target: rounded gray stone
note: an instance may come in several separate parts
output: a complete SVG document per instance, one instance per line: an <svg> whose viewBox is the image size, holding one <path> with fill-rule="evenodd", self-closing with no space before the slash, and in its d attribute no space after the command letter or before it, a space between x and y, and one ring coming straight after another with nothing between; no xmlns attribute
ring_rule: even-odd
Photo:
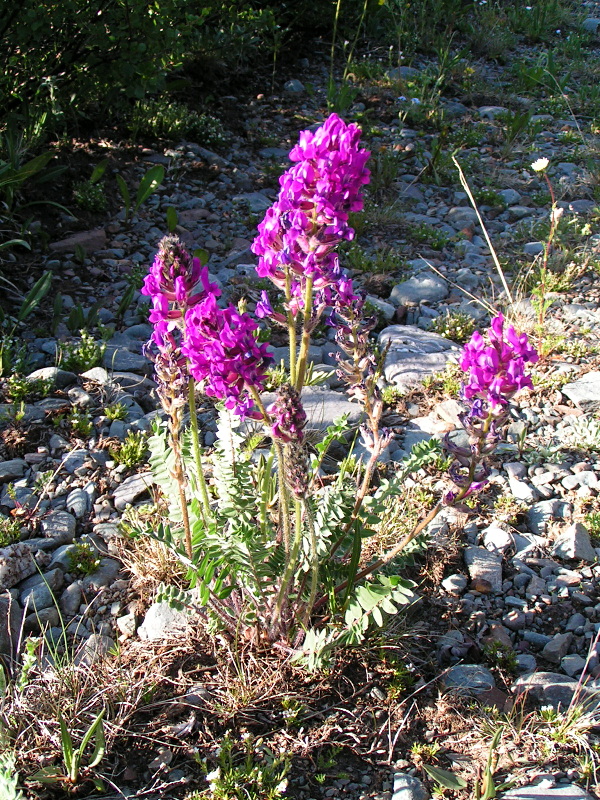
<svg viewBox="0 0 600 800"><path fill-rule="evenodd" d="M402 283L398 284L393 288L389 298L390 302L396 305L417 305L421 302L438 302L446 298L449 293L448 285L446 281L436 275L421 274L410 278Z"/></svg>
<svg viewBox="0 0 600 800"><path fill-rule="evenodd" d="M78 612L82 601L82 589L78 581L69 585L63 592L60 598L59 605L62 613L67 617L75 616Z"/></svg>
<svg viewBox="0 0 600 800"><path fill-rule="evenodd" d="M53 366L49 366L36 370L26 377L27 382L33 382L37 380L41 380L50 381L53 386L62 389L76 382L77 378L76 374Z"/></svg>
<svg viewBox="0 0 600 800"><path fill-rule="evenodd" d="M167 639L182 635L186 631L188 626L189 612L185 610L181 611L174 609L167 603L163 602L159 603L153 603L147 611L143 622L137 631L139 637L144 640Z"/></svg>
<svg viewBox="0 0 600 800"><path fill-rule="evenodd" d="M480 665L474 665L465 664L455 666L449 669L446 674L442 676L442 683L446 689L459 690L468 693L476 694L490 690L495 687L495 680L493 675L490 670Z"/></svg>
<svg viewBox="0 0 600 800"><path fill-rule="evenodd" d="M393 789L392 800L429 800L430 795L422 782L418 778L402 772L395 772L393 775Z"/></svg>
<svg viewBox="0 0 600 800"><path fill-rule="evenodd" d="M56 545L59 545L72 542L75 539L77 522L73 515L65 511L56 511L52 513L41 522L41 530L44 537L52 539Z"/></svg>

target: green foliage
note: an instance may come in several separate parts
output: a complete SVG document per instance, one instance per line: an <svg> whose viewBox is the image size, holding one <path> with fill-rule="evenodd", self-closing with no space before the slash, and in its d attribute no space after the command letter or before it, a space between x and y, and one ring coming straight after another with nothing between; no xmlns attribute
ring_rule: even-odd
<svg viewBox="0 0 600 800"><path fill-rule="evenodd" d="M164 87L167 70L181 62L181 56L190 46L207 11L203 8L196 14L185 0L166 0L158 4L109 4L100 8L91 0L65 0L61 2L27 0L6 10L0 30L1 51L0 96L4 98L2 110L4 116L9 109L18 114L30 130L39 131L45 127L55 131L60 130L82 113L103 115L129 98L141 98L148 91L155 91Z"/></svg>
<svg viewBox="0 0 600 800"><path fill-rule="evenodd" d="M371 173L369 187L369 192L375 199L383 199L391 194L403 160L396 151L384 149L376 154L370 163Z"/></svg>
<svg viewBox="0 0 600 800"><path fill-rule="evenodd" d="M134 107L131 127L134 137L138 135L156 138L163 138L171 140L188 139L208 148L222 149L226 144L229 138L221 122L213 116L190 109L187 105L173 100L167 96L162 96L138 101Z"/></svg>
<svg viewBox="0 0 600 800"><path fill-rule="evenodd" d="M259 739L255 739L250 733L243 736L240 744L235 744L228 732L221 740L217 767L206 774L206 779L209 783L210 796L216 800L278 800L284 796L287 786L286 776L290 767L290 760L287 756L277 755Z"/></svg>
<svg viewBox="0 0 600 800"><path fill-rule="evenodd" d="M410 0L384 0L380 3L383 8L382 20L386 27L388 40L395 48L395 55L399 62L406 59L410 61L417 51L433 51L442 36L446 41L451 40L453 30L472 13L472 5L458 0L421 0L421 2L410 2Z"/></svg>
<svg viewBox="0 0 600 800"><path fill-rule="evenodd" d="M2 516L0 519L0 547L5 547L17 541L21 538L21 527L20 522L16 519Z"/></svg>
<svg viewBox="0 0 600 800"><path fill-rule="evenodd" d="M412 224L407 227L406 235L409 240L416 243L426 244L435 250L442 250L450 241L450 237L444 232L426 223L420 223L418 224Z"/></svg>
<svg viewBox="0 0 600 800"><path fill-rule="evenodd" d="M474 192L474 196L476 201L479 206L486 205L496 208L503 208L507 205L501 195L495 190L488 187L484 187Z"/></svg>
<svg viewBox="0 0 600 800"><path fill-rule="evenodd" d="M32 380L14 373L7 379L4 390L6 395L11 402L19 402L33 398L46 397L52 392L53 386L53 380L40 378Z"/></svg>
<svg viewBox="0 0 600 800"><path fill-rule="evenodd" d="M277 487L274 471L274 455L260 456L255 464L244 446L244 436L237 430L240 420L229 412L220 411L217 442L211 459L215 500L210 519L205 519L200 505L193 495L187 505L194 545L191 559L174 531L165 524L144 531L170 549L189 569L190 587L196 590L195 602L187 591L163 586L159 597L179 607L190 605L204 607L212 625L239 632L248 628L247 635L268 635L274 611L272 598L285 588L289 611L289 636L302 637L297 625L307 601L311 576L318 572L321 582L315 585L313 596L332 621L320 624L317 614L314 628L307 628L302 646L296 651L296 660L314 670L326 662L336 647L361 642L371 623L381 627L386 617L412 600L412 584L396 575L380 575L372 581L356 581L362 541L374 534L388 497L401 491L406 476L437 456L439 442L421 443L391 481L383 480L374 495L366 497L360 509L356 509L356 485L343 469L335 483L317 488L318 470L331 444L344 436L345 422L342 418L328 429L311 460L309 476L312 497L304 500L304 519L296 530L300 535L296 569L290 574L283 550L275 534L278 521L272 510ZM150 464L155 480L169 503L169 520L173 523L181 519L178 494L173 480L174 456L168 444L164 423L157 423L150 441ZM195 467L190 457L190 438L187 432L182 436L182 448L187 470L195 484Z"/></svg>
<svg viewBox="0 0 600 800"><path fill-rule="evenodd" d="M125 206L125 222L129 223L131 219L138 211L143 204L159 187L164 179L164 167L161 165L155 165L148 170L143 177L140 182L136 192L135 201L132 200L131 194L124 179L120 174L116 174L117 185Z"/></svg>
<svg viewBox="0 0 600 800"><path fill-rule="evenodd" d="M598 541L600 538L600 512L591 512L585 516L585 524L588 529L590 535L596 542L596 547Z"/></svg>
<svg viewBox="0 0 600 800"><path fill-rule="evenodd" d="M73 191L73 199L78 207L88 212L95 213L106 211L108 203L104 190L99 184L95 184L88 181L82 181L75 184Z"/></svg>
<svg viewBox="0 0 600 800"><path fill-rule="evenodd" d="M27 349L25 343L20 341L16 333L25 321L36 309L49 291L52 279L52 273L46 271L38 280L24 298L15 315L7 315L0 306L0 377L10 376L13 372L20 373L25 371ZM0 276L0 282L10 283Z"/></svg>
<svg viewBox="0 0 600 800"><path fill-rule="evenodd" d="M518 667L517 656L514 650L510 647L500 642L493 642L483 648L483 654L490 665L512 676L517 675Z"/></svg>
<svg viewBox="0 0 600 800"><path fill-rule="evenodd" d="M386 385L382 391L382 399L385 405L390 406L394 406L401 400L404 395L404 392L396 386L392 385Z"/></svg>
<svg viewBox="0 0 600 800"><path fill-rule="evenodd" d="M59 360L62 367L79 373L84 372L94 367L99 366L102 362L106 346L104 343L98 343L90 333L84 329L81 329L79 341L68 343L61 347L59 354Z"/></svg>
<svg viewBox="0 0 600 800"><path fill-rule="evenodd" d="M124 421L128 414L127 408L124 404L120 402L116 402L108 405L103 410L104 415L107 419L111 421L118 420Z"/></svg>
<svg viewBox="0 0 600 800"><path fill-rule="evenodd" d="M84 329L90 330L98 325L99 321L98 311L100 306L99 301L88 309L84 309L80 303L76 304L70 311L65 323L69 331L73 334Z"/></svg>
<svg viewBox="0 0 600 800"><path fill-rule="evenodd" d="M104 783L93 775L94 768L99 765L105 754L105 740L103 723L104 711L103 709L93 720L83 737L79 746L75 747L72 736L63 717L59 714L60 738L63 760L63 767L57 766L44 767L29 778L28 782L54 786L73 787L86 780L91 780L98 791L103 791ZM93 743L93 749L89 757L84 758L87 747Z"/></svg>
<svg viewBox="0 0 600 800"><path fill-rule="evenodd" d="M69 571L77 575L90 575L97 570L100 565L100 556L95 547L87 542L78 542L69 548L68 554L69 558Z"/></svg>
<svg viewBox="0 0 600 800"><path fill-rule="evenodd" d="M116 463L125 465L130 470L144 461L148 450L147 435L142 431L129 431L123 443L117 448L111 449L110 453L112 458Z"/></svg>
<svg viewBox="0 0 600 800"><path fill-rule="evenodd" d="M441 787L457 792L466 788L467 784L465 780L451 772L432 765L424 764L423 768L432 779Z"/></svg>
<svg viewBox="0 0 600 800"><path fill-rule="evenodd" d="M433 320L431 327L432 330L444 337L460 344L466 343L470 338L475 329L476 325L474 320L469 314L459 311L448 311L443 315L439 316Z"/></svg>
<svg viewBox="0 0 600 800"><path fill-rule="evenodd" d="M343 254L343 261L344 265L352 269L375 274L386 273L394 273L403 271L406 267L405 259L397 252L392 248L382 248L369 252L357 244L353 243Z"/></svg>
<svg viewBox="0 0 600 800"><path fill-rule="evenodd" d="M440 391L445 395L451 397L457 397L459 393L460 389L462 373L456 364L449 363L445 371L430 376L426 376L422 381L422 386L425 391Z"/></svg>
<svg viewBox="0 0 600 800"><path fill-rule="evenodd" d="M69 415L69 424L72 431L86 437L90 435L93 431L93 426L90 414L89 412L78 408L73 408Z"/></svg>
<svg viewBox="0 0 600 800"><path fill-rule="evenodd" d="M569 447L586 452L600 452L600 420L593 417L583 416L569 418L570 424L565 428L564 435L564 444Z"/></svg>
<svg viewBox="0 0 600 800"><path fill-rule="evenodd" d="M5 800L24 800L24 796L18 788L18 775L15 769L15 757L6 750L0 754L0 796Z"/></svg>

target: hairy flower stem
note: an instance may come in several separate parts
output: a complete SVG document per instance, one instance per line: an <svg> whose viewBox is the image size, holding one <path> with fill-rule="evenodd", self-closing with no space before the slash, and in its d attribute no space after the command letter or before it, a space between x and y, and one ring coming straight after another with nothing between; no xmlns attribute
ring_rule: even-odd
<svg viewBox="0 0 600 800"><path fill-rule="evenodd" d="M287 322L289 341L290 364L289 368L290 372L290 381L291 385L295 385L296 377L296 360L297 356L296 351L297 342L296 331L296 321L292 312L288 310L287 315ZM288 305L291 301L291 277L289 267L286 270L286 277L285 292Z"/></svg>
<svg viewBox="0 0 600 800"><path fill-rule="evenodd" d="M181 425L181 409L176 407L170 417L169 429L170 435L170 442L175 461L174 466L173 475L177 484L180 504L184 529L185 547L187 556L191 560L193 556L191 533L185 489L185 479L184 466L179 434Z"/></svg>
<svg viewBox="0 0 600 800"><path fill-rule="evenodd" d="M286 559L289 558L289 554L291 535L291 531L289 493L285 478L285 464L284 449L281 443L273 438L273 443L277 458L278 484L278 489L280 504L280 522L283 534L284 547L286 554ZM250 387L253 398L263 417L264 424L269 428L272 422L270 417L258 392L255 388Z"/></svg>
<svg viewBox="0 0 600 800"><path fill-rule="evenodd" d="M302 508L300 500L296 499L295 503L296 509L296 519L295 534L291 552L285 568L272 617L271 622L272 627L276 626L280 618L284 603L287 598L290 585L293 579L298 559L300 548L302 541Z"/></svg>
<svg viewBox="0 0 600 800"><path fill-rule="evenodd" d="M280 522L282 527L283 535L284 547L286 555L286 559L289 558L291 532L289 498L289 494L285 479L284 449L280 443L274 439L273 442L277 457L278 487L280 503Z"/></svg>
<svg viewBox="0 0 600 800"><path fill-rule="evenodd" d="M392 548L383 556L375 562L357 573L353 578L353 582L356 583L384 566L392 560L432 522L442 508L442 503L440 501L419 524L396 545ZM338 595L348 587L350 580L348 578L335 587L333 591L334 595ZM324 605L330 599L330 595L324 595L315 602L313 610L316 610Z"/></svg>
<svg viewBox="0 0 600 800"><path fill-rule="evenodd" d="M307 277L304 299L304 309L303 313L304 317L302 336L297 367L297 372L295 386L296 390L301 394L306 374L308 357L311 335L311 317L313 297L313 277Z"/></svg>
<svg viewBox="0 0 600 800"><path fill-rule="evenodd" d="M355 584L359 581L378 570L387 564L403 551L435 518L444 506L440 500L422 521L418 523L412 531L403 537L399 543L392 548L383 556L375 562L336 586L333 591L334 595L338 595L348 587L351 582ZM477 465L481 459L480 454L475 454L470 465L468 477L466 485L460 489L453 501L453 505L460 502L468 493L473 480ZM329 595L324 595L314 604L314 610L318 609L328 601ZM492 421L491 413L486 420L484 428L486 433ZM344 534L350 529L347 525ZM354 522L354 516L350 524Z"/></svg>
<svg viewBox="0 0 600 800"><path fill-rule="evenodd" d="M189 383L188 399L190 415L190 424L192 436L193 451L197 475L197 479L202 498L203 513L205 523L211 517L209 498L200 451L198 425L195 397L195 380L190 376Z"/></svg>
<svg viewBox="0 0 600 800"><path fill-rule="evenodd" d="M308 501L305 498L303 503L310 540L311 554L311 577L309 598L304 612L301 625L305 628L308 628L312 611L316 598L318 588L319 568L319 562L317 550L317 542L314 517L312 510Z"/></svg>

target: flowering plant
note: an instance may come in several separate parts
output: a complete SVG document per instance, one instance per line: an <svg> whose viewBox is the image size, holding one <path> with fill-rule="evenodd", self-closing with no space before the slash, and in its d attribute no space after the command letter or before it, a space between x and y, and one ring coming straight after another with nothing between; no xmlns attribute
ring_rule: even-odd
<svg viewBox="0 0 600 800"><path fill-rule="evenodd" d="M377 462L391 438L380 424L383 408L380 386L385 353L375 353L368 338L375 322L365 316L365 302L341 268L335 247L354 236L348 214L362 207L361 189L368 180L367 151L360 146L360 130L332 114L315 132L304 131L290 155L293 165L280 179L280 194L261 225L252 249L259 257L257 273L270 279L283 296L283 313L274 311L266 292L256 306L256 316L287 328L290 351L288 377L270 402L264 397L266 371L271 359L267 345L258 341L259 325L247 312L223 304L218 287L209 281L207 268L188 255L176 237L165 237L142 290L152 298L153 335L146 349L154 357L159 394L168 422L157 424L150 444L153 475L170 502L169 523L147 532L166 544L187 567L191 592L164 587L161 596L173 604L193 606L210 624L233 636L277 648L314 667L338 644L359 642L372 621L378 623L412 598L411 582L380 569L397 557L442 507L442 502L407 536L378 561L364 560L362 546L365 538L374 535L389 498L402 492L405 478L437 455L440 443L419 444L391 478L382 480L374 492L371 484ZM470 373L463 398L472 405L462 420L472 443L467 450L448 444L454 459L451 475L458 488L442 501L456 504L485 481L485 460L495 445L508 401L518 389L531 385L522 368L537 357L525 338L494 319L487 342L476 333L464 350L461 366ZM306 432L309 422L301 399L309 370L308 356L312 332L326 310L340 351L338 374L365 411L361 435L368 457L358 484L344 460L335 477L323 481L321 467L329 446L346 435L346 419L337 420L310 452ZM201 452L195 398L198 391L221 402L217 442L211 454ZM271 443L270 450L254 450L246 444L248 425L258 423ZM190 411L189 429L183 427L185 405Z"/></svg>

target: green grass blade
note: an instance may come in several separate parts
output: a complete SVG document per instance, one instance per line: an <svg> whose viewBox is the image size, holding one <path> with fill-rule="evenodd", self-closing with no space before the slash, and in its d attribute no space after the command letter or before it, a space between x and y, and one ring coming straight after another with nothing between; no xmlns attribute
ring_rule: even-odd
<svg viewBox="0 0 600 800"><path fill-rule="evenodd" d="M115 178L125 206L126 219L128 219L131 205L131 197L127 186L124 179L120 174L116 174Z"/></svg>
<svg viewBox="0 0 600 800"><path fill-rule="evenodd" d="M47 270L35 284L25 298L17 317L18 322L23 321L39 304L48 292L52 281L52 273Z"/></svg>
<svg viewBox="0 0 600 800"><path fill-rule="evenodd" d="M104 159L95 167L89 180L90 183L93 184L97 183L103 176L108 166L108 159Z"/></svg>
<svg viewBox="0 0 600 800"><path fill-rule="evenodd" d="M135 214L139 208L161 184L164 178L164 167L161 165L155 165L145 174L140 183L138 188L134 210Z"/></svg>
<svg viewBox="0 0 600 800"><path fill-rule="evenodd" d="M73 775L73 768L77 766L77 761L75 758L72 738L69 732L66 724L62 716L59 713L59 720L61 735L61 743L63 758L65 764L66 772L73 782L77 778L77 774Z"/></svg>

